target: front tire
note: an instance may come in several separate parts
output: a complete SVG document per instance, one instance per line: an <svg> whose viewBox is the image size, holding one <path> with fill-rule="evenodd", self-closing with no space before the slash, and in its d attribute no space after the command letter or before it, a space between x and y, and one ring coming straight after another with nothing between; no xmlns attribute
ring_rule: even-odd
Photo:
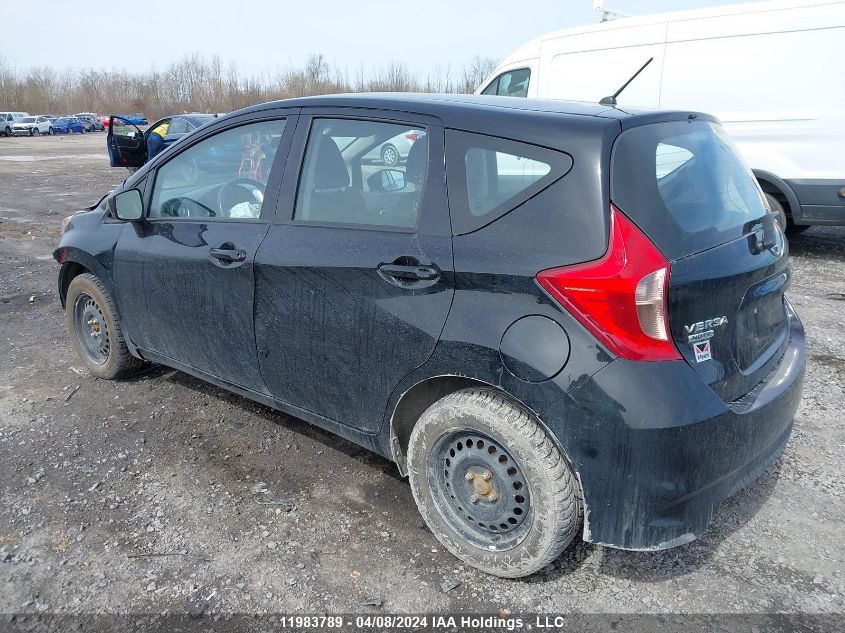
<svg viewBox="0 0 845 633"><path fill-rule="evenodd" d="M30 128L29 134L31 137L35 135L37 130L35 129L37 128Z"/></svg>
<svg viewBox="0 0 845 633"><path fill-rule="evenodd" d="M421 514L434 535L453 555L482 571L496 576L513 578L526 576L538 571L556 559L572 542L580 525L582 510L579 488L574 472L549 435L529 412L492 390L472 388L460 391L443 398L426 410L413 430L409 444L408 461L411 488Z"/></svg>
<svg viewBox="0 0 845 633"><path fill-rule="evenodd" d="M94 275L87 273L74 277L69 287L66 298L66 327L76 350L87 369L98 378L111 379L127 376L141 368L145 363L131 355L124 339L115 307L102 282Z"/></svg>

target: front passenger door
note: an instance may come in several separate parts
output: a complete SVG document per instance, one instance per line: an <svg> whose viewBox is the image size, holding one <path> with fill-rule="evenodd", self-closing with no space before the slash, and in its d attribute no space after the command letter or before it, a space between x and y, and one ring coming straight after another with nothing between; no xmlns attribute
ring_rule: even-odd
<svg viewBox="0 0 845 633"><path fill-rule="evenodd" d="M258 371L254 335L254 255L266 235L293 130L289 117L277 116L212 131L165 160L153 173L147 187L149 206L145 221L124 227L115 252L114 275L124 329L130 340L151 358L206 373L229 383L258 392L266 391Z"/></svg>

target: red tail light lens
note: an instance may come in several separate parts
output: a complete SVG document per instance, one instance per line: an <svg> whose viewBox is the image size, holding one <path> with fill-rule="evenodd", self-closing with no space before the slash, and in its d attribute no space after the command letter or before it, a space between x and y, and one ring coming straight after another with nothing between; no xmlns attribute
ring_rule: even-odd
<svg viewBox="0 0 845 633"><path fill-rule="evenodd" d="M414 141L418 140L420 138L420 134L415 132L410 132L405 134L405 138Z"/></svg>
<svg viewBox="0 0 845 633"><path fill-rule="evenodd" d="M576 318L612 353L627 360L648 361L681 360L680 355L669 334L667 307L667 291L670 269L670 264L652 242L615 206L611 204L609 248L604 256L591 262L542 271L537 276L537 281L547 292Z"/></svg>

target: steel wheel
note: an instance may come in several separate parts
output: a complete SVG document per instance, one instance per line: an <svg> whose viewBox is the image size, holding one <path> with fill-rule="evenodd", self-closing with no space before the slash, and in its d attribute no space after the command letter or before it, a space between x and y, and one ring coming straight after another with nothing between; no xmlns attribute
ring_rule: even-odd
<svg viewBox="0 0 845 633"><path fill-rule="evenodd" d="M382 162L389 167L393 167L399 164L400 160L399 154L397 150L393 145L387 145L382 148L381 155Z"/></svg>
<svg viewBox="0 0 845 633"><path fill-rule="evenodd" d="M74 331L83 352L92 363L102 365L108 360L110 347L109 334L106 319L101 308L93 298L86 293L81 293L77 296L74 306L73 313Z"/></svg>
<svg viewBox="0 0 845 633"><path fill-rule="evenodd" d="M517 462L500 443L483 434L470 431L458 431L441 437L430 454L428 465L432 484L432 495L444 518L454 530L475 546L484 549L494 546L501 549L513 548L524 538L530 526L531 500L526 478Z"/></svg>

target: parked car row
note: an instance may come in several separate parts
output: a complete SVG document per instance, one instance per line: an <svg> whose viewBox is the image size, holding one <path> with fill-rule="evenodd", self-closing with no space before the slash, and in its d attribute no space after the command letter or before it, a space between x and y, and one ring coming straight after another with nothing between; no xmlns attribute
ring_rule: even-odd
<svg viewBox="0 0 845 633"><path fill-rule="evenodd" d="M6 136L19 135L51 135L55 133L81 133L103 131L106 125L102 122L102 117L94 113L81 113L60 117L50 114L34 115L24 112L0 112L0 135Z"/></svg>

